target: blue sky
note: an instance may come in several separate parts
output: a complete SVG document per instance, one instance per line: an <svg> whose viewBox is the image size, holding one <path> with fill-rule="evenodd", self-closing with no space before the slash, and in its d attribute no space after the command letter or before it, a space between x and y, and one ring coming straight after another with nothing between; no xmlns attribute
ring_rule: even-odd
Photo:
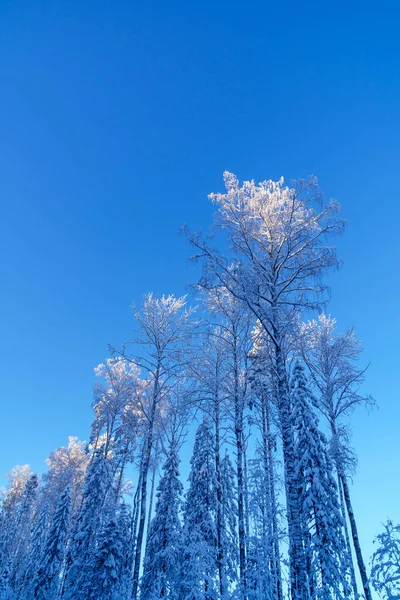
<svg viewBox="0 0 400 600"><path fill-rule="evenodd" d="M46 455L72 435L87 438L90 423L93 369L107 354L107 342L117 345L131 336L133 322L129 303L148 291L182 294L197 274L186 260L191 251L177 232L183 223L207 229L213 213L206 194L222 189L222 171L228 168L241 178L288 178L317 174L325 194L339 200L349 226L337 245L345 266L331 278L333 289L330 309L343 329L353 323L365 346L365 363L371 362L366 389L376 397L381 409L370 415L356 414L353 441L360 459L353 493L362 539L369 554L372 539L387 516L399 521L399 403L398 370L399 310L398 173L400 137L400 53L397 32L400 10L396 3L201 2L63 1L20 2L0 1L0 229L0 365L1 399L0 474L5 474L15 464L28 463L41 473Z"/></svg>

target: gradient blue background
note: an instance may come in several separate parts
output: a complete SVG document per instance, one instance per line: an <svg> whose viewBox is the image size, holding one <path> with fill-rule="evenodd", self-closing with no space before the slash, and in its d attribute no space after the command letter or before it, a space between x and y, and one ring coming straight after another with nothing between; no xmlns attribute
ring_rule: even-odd
<svg viewBox="0 0 400 600"><path fill-rule="evenodd" d="M190 250L177 232L182 223L207 228L213 212L206 193L222 190L222 171L227 168L242 178L289 178L316 174L325 193L339 200L349 227L337 245L345 267L332 277L333 293L330 309L343 329L353 323L365 345L364 364L371 362L366 389L376 397L381 409L369 415L362 411L355 416L353 442L360 459L353 493L362 541L368 555L381 522L388 516L399 521L399 272L400 253L399 230L400 57L398 31L400 12L397 3L333 2L218 2L50 1L24 2L0 0L0 283L0 356L1 406L0 475L25 462L42 473L46 456L72 434L86 439L90 430L93 369L107 354L107 341L117 345L131 336L133 321L129 305L147 291L181 294L197 274L187 261Z"/></svg>

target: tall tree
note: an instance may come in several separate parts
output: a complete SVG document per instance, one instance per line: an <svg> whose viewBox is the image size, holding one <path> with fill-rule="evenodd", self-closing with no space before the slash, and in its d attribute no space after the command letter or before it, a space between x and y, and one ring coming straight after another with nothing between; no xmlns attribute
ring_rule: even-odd
<svg viewBox="0 0 400 600"><path fill-rule="evenodd" d="M82 505L67 557L67 569L64 590L64 595L70 600L86 600L90 584L87 574L87 566L91 564L96 546L96 540L101 528L102 511L106 496L111 484L108 464L104 454L101 450L96 452L93 460L87 472L83 495Z"/></svg>
<svg viewBox="0 0 400 600"><path fill-rule="evenodd" d="M218 582L219 573L218 566L218 545L216 519L217 513L217 489L218 483L216 475L215 458L213 446L215 442L211 423L206 417L198 428L195 438L189 478L189 487L186 495L184 509L183 551L182 556L182 599L187 600L215 600L221 597Z"/></svg>
<svg viewBox="0 0 400 600"><path fill-rule="evenodd" d="M302 357L309 369L310 375L317 392L317 407L328 421L331 433L331 449L338 476L339 484L347 509L356 557L366 600L372 600L368 577L363 556L354 512L351 500L348 478L348 469L352 462L347 443L347 429L343 422L358 405L374 405L374 399L359 392L365 378L365 370L357 365L363 347L356 336L353 328L348 329L344 335L336 334L336 320L323 313L317 319L301 325L299 338ZM353 585L355 588L355 577L353 576ZM345 520L347 537L347 525Z"/></svg>
<svg viewBox="0 0 400 600"><path fill-rule="evenodd" d="M42 600L52 600L58 597L58 593L61 581L61 569L64 561L69 524L71 505L70 487L67 486L61 496L57 505L48 533L43 553L40 559L40 565L37 571L33 584L33 593L34 597Z"/></svg>
<svg viewBox="0 0 400 600"><path fill-rule="evenodd" d="M120 592L123 585L122 577L124 564L122 532L117 519L115 515L109 519L100 534L92 562L88 566L88 571L87 578L90 582L90 586L87 592L86 599L99 600L121 600L122 596Z"/></svg>
<svg viewBox="0 0 400 600"><path fill-rule="evenodd" d="M303 543L307 562L308 582L311 599L334 600L342 597L351 598L350 587L348 582L349 570L348 558L343 531L343 520L340 510L337 487L333 474L333 468L328 453L326 439L318 428L318 422L310 403L311 398L302 364L296 361L291 381L291 392L292 414L295 432L296 488L301 514L301 521L303 533Z"/></svg>
<svg viewBox="0 0 400 600"><path fill-rule="evenodd" d="M282 531L279 521L279 511L277 497L278 478L277 473L277 442L278 434L276 424L276 408L274 386L273 366L271 344L257 323L253 333L254 345L251 353L252 361L252 371L250 377L253 390L251 401L254 417L260 433L260 440L253 463L253 470L256 470L257 476L252 503L257 516L260 512L261 523L258 524L258 534L262 540L261 546L269 564L268 583L264 585L271 589L269 593L274 600L283 600L280 542ZM259 498L260 492L265 497Z"/></svg>
<svg viewBox="0 0 400 600"><path fill-rule="evenodd" d="M195 351L189 366L191 374L195 381L194 395L195 403L206 417L208 433L213 436L209 451L214 453L214 471L210 471L215 479L212 483L215 487L216 500L215 511L216 561L217 566L219 594L222 599L228 594L225 585L227 578L225 572L226 557L224 555L223 538L222 501L221 447L223 442L224 422L227 416L227 402L231 392L231 382L226 340L222 328L209 325L203 333L199 346L195 347Z"/></svg>
<svg viewBox="0 0 400 600"><path fill-rule="evenodd" d="M234 440L236 464L238 520L239 567L241 595L246 600L246 513L244 468L245 456L245 410L247 406L251 389L249 383L249 371L250 365L249 354L252 344L251 330L252 324L251 316L240 301L232 294L225 289L216 288L210 291L206 297L206 304L213 318L218 320L218 329L213 335L219 334L225 347L226 377L219 382L226 398L226 410Z"/></svg>
<svg viewBox="0 0 400 600"><path fill-rule="evenodd" d="M192 243L198 250L197 256L204 260L205 271L201 283L205 288L223 287L246 304L260 322L271 343L273 350L275 385L283 446L289 539L291 590L293 600L307 600L309 596L305 558L302 546L302 535L300 515L295 492L295 460L287 377L283 349L285 338L291 331L295 317L301 309L315 309L321 305L321 294L326 288L321 282L321 275L337 263L334 249L326 243L326 238L342 230L343 224L335 218L339 206L335 202L323 203L314 179L299 182L292 189L283 185L283 179L276 182L266 180L257 185L252 181L245 181L241 187L238 180L233 174L226 172L224 176L227 193L210 195L217 208L217 224L226 231L230 243L229 256L225 257L196 235L189 236Z"/></svg>
<svg viewBox="0 0 400 600"><path fill-rule="evenodd" d="M92 424L91 441L93 448L101 447L106 457L112 456L112 468L113 474L117 475L118 493L121 486L124 471L127 463L132 460L140 429L140 425L144 417L140 405L139 397L141 389L141 383L139 379L139 368L135 365L126 361L121 357L108 359L96 367L95 372L104 382L97 382L94 389L94 398L93 407L96 414Z"/></svg>
<svg viewBox="0 0 400 600"><path fill-rule="evenodd" d="M125 346L120 353L124 358L141 369L146 374L145 387L142 392L141 405L146 421L145 438L140 469L140 511L133 574L133 581L132 598L136 600L138 595L139 574L141 564L144 533L147 514L148 479L154 442L155 425L162 405L170 390L176 384L185 362L184 353L192 331L192 318L193 310L186 308L186 297L176 298L172 296L157 298L148 293L144 298L143 310L134 309L138 332L135 343L144 349L144 353L140 356L129 355Z"/></svg>
<svg viewBox="0 0 400 600"><path fill-rule="evenodd" d="M228 453L227 452L221 461L221 510L222 532L222 542L224 561L223 575L225 579L223 589L226 598L230 598L237 580L238 558L238 542L237 525L238 517L236 475L234 468Z"/></svg>
<svg viewBox="0 0 400 600"><path fill-rule="evenodd" d="M178 598L179 588L179 567L181 547L181 525L179 515L183 487L179 479L179 459L176 445L173 441L169 449L167 458L163 468L163 473L158 488L155 515L151 522L146 548L140 596L141 600L157 600L161 598L168 600L174 600Z"/></svg>

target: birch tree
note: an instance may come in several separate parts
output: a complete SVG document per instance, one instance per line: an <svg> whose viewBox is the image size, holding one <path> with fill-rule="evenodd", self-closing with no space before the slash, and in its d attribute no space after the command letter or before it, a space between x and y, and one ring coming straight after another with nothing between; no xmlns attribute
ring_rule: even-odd
<svg viewBox="0 0 400 600"><path fill-rule="evenodd" d="M277 398L283 447L288 520L291 590L293 600L307 600L309 596L305 558L302 546L301 524L294 483L295 477L295 462L287 377L283 352L284 339L292 329L297 313L303 309L312 310L320 307L326 287L322 282L322 275L337 264L334 248L329 245L328 238L342 230L344 224L336 218L339 206L334 202L324 203L314 180L301 181L291 188L284 186L283 181L265 181L257 185L252 181L244 182L242 186L233 174L225 172L226 193L210 195L217 208L216 223L225 230L229 246L227 256L222 255L206 241L201 240L197 234L189 234L189 238L197 250L196 257L203 259L204 275L200 283L207 289L221 287L228 290L251 310L264 329L272 345Z"/></svg>
<svg viewBox="0 0 400 600"><path fill-rule="evenodd" d="M176 298L172 296L157 298L148 293L144 298L144 304L141 310L134 308L138 336L134 341L135 346L144 350L143 354L134 354L130 352L133 344L126 345L120 353L127 361L141 369L145 380L140 403L146 422L144 443L140 471L140 498L139 503L140 509L133 574L133 582L132 597L136 600L138 595L139 574L141 565L143 541L147 512L148 480L154 441L155 426L163 403L172 387L176 384L186 360L184 353L192 332L192 320L193 310L186 307L186 297Z"/></svg>
<svg viewBox="0 0 400 600"><path fill-rule="evenodd" d="M206 305L210 312L210 316L217 319L219 329L214 331L214 335L219 335L225 351L226 376L220 380L219 384L226 398L225 407L227 415L233 435L233 442L235 450L236 463L238 518L239 568L240 578L240 589L241 597L246 600L246 519L244 466L245 456L245 411L248 403L250 391L249 378L249 371L250 365L249 354L252 344L251 332L252 324L251 316L240 301L225 289L217 288L209 292L206 297Z"/></svg>
<svg viewBox="0 0 400 600"><path fill-rule="evenodd" d="M361 392L360 388L364 382L366 369L357 365L363 348L356 336L353 328L348 329L344 335L336 333L336 320L323 313L316 319L301 325L299 338L302 357L308 367L311 379L315 386L317 400L316 405L329 424L331 435L331 451L336 468L341 495L345 503L350 524L353 544L366 600L372 600L368 577L360 543L356 520L351 500L348 473L354 462L347 444L348 434L345 420L360 405L373 406L374 402L372 397ZM353 587L357 587L353 575ZM346 518L344 507L342 515ZM345 528L348 537L346 520ZM351 548L348 553L351 557Z"/></svg>

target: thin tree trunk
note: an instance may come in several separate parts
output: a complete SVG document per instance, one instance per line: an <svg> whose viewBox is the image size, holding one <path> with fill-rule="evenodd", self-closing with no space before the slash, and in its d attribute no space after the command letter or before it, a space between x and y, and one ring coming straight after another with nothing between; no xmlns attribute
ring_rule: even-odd
<svg viewBox="0 0 400 600"><path fill-rule="evenodd" d="M354 595L355 600L358 600L359 597L356 579L351 546L348 527L346 513L346 511L342 483L338 473L338 484L341 510L344 523L344 527L346 544L348 550L349 562L350 575L351 579L351 584L353 589Z"/></svg>
<svg viewBox="0 0 400 600"><path fill-rule="evenodd" d="M157 467L156 463L155 461L154 464L151 483L150 499L149 510L149 515L146 534L146 546L147 544L149 534L151 519L152 511L154 496L155 483ZM158 447L158 438L157 440L155 450L155 460L156 462L157 457Z"/></svg>
<svg viewBox="0 0 400 600"><path fill-rule="evenodd" d="M288 393L284 360L277 330L274 326L275 350L275 361L277 381L278 404L281 430L284 462L285 484L287 502L289 545L290 579L292 600L309 600L310 596L307 575L306 561L302 541L302 534L300 510L296 485L295 469L296 461L294 450L293 430L290 415L290 402Z"/></svg>
<svg viewBox="0 0 400 600"><path fill-rule="evenodd" d="M222 542L222 489L221 480L220 457L220 426L219 403L218 392L216 392L214 403L215 435L215 461L217 484L217 513L216 517L217 533L217 566L218 572L220 593L221 599L225 599L224 556Z"/></svg>
<svg viewBox="0 0 400 600"><path fill-rule="evenodd" d="M248 548L248 542L250 535L250 528L249 505L248 477L247 445L245 441L244 431L243 433L243 454L244 476L244 497L245 519L245 540L246 556L247 558L249 553Z"/></svg>
<svg viewBox="0 0 400 600"><path fill-rule="evenodd" d="M235 426L237 475L238 491L238 527L239 549L239 568L241 597L243 600L247 600L246 589L246 544L244 490L243 455L243 412L239 396L238 383L238 373L236 353L234 359L235 396L234 400L235 404Z"/></svg>
<svg viewBox="0 0 400 600"><path fill-rule="evenodd" d="M275 481L271 424L269 400L265 393L261 399L262 405L262 426L263 442L264 464L265 474L268 490L268 499L270 510L270 515L272 530L272 544L273 548L272 555L272 568L274 580L275 592L275 596L277 600L283 600L282 578L281 567L279 541L279 535L277 519L277 507L275 491Z"/></svg>
<svg viewBox="0 0 400 600"><path fill-rule="evenodd" d="M158 399L159 371L158 367L155 378L153 397L146 443L146 447L142 469L141 495L140 502L140 515L138 532L137 537L133 576L132 596L133 600L137 600L138 594L139 577L142 553L147 503L147 488L149 468L153 443L153 434L157 400Z"/></svg>
<svg viewBox="0 0 400 600"><path fill-rule="evenodd" d="M341 470L340 478L343 489L343 493L351 528L352 536L356 557L366 600L372 600L372 597L369 585L367 573L361 550L355 517L351 502L349 487L344 473Z"/></svg>

